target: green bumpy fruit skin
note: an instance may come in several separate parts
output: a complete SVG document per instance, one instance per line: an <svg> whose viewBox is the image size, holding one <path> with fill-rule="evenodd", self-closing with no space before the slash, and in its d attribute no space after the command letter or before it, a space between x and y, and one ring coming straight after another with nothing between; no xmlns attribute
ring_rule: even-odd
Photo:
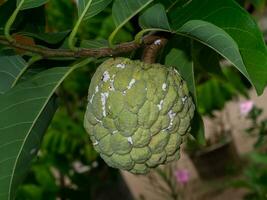
<svg viewBox="0 0 267 200"><path fill-rule="evenodd" d="M180 146L190 130L190 122L193 117L195 108L194 104L185 83L179 74L175 69L165 67L159 64L147 64L140 61L133 61L126 58L111 58L100 65L93 77L90 84L87 110L85 115L84 124L86 130L89 134L94 146L96 150L109 166L129 171L136 174L146 174L150 169L171 161L179 159L180 153L179 154Z"/></svg>

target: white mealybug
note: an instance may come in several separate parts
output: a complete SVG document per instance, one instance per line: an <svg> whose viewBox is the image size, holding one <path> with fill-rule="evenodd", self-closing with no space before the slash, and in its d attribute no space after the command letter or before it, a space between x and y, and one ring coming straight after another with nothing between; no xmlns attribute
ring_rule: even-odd
<svg viewBox="0 0 267 200"><path fill-rule="evenodd" d="M188 97L186 96L185 95L182 99L183 104L184 104Z"/></svg>
<svg viewBox="0 0 267 200"><path fill-rule="evenodd" d="M132 79L129 84L127 88L127 89L131 89L135 82L136 82L135 79Z"/></svg>
<svg viewBox="0 0 267 200"><path fill-rule="evenodd" d="M171 109L168 113L168 114L170 118L170 123L167 129L169 129L173 126L173 122L175 115L176 117L176 113L174 113Z"/></svg>
<svg viewBox="0 0 267 200"><path fill-rule="evenodd" d="M106 101L109 95L109 93L105 92L106 93L101 93L101 99L103 112L103 116L106 117Z"/></svg>
<svg viewBox="0 0 267 200"><path fill-rule="evenodd" d="M132 137L128 137L127 139L130 144L132 145L133 143Z"/></svg>
<svg viewBox="0 0 267 200"><path fill-rule="evenodd" d="M162 99L158 105L157 105L159 109L160 110L161 110L164 102Z"/></svg>
<svg viewBox="0 0 267 200"><path fill-rule="evenodd" d="M119 68L123 69L127 66L124 64L117 64L116 67Z"/></svg>
<svg viewBox="0 0 267 200"><path fill-rule="evenodd" d="M161 40L159 39L155 41L154 44L157 45L161 45Z"/></svg>
<svg viewBox="0 0 267 200"><path fill-rule="evenodd" d="M107 82L110 78L109 72L107 71L106 70L103 74L102 80L105 82Z"/></svg>
<svg viewBox="0 0 267 200"><path fill-rule="evenodd" d="M167 84L165 83L163 83L162 88L163 91L166 91L167 87Z"/></svg>

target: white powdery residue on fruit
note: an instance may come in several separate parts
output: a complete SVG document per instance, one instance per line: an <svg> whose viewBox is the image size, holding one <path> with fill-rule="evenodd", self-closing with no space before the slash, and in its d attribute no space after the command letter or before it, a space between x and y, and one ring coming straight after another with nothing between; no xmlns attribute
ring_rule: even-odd
<svg viewBox="0 0 267 200"><path fill-rule="evenodd" d="M166 91L167 87L167 84L165 83L163 83L162 88L163 91Z"/></svg>
<svg viewBox="0 0 267 200"><path fill-rule="evenodd" d="M188 97L186 96L185 95L182 99L183 105L185 103Z"/></svg>
<svg viewBox="0 0 267 200"><path fill-rule="evenodd" d="M174 69L174 72L178 74L179 76L180 74L174 67L173 71Z"/></svg>
<svg viewBox="0 0 267 200"><path fill-rule="evenodd" d="M92 104L94 96L96 95L94 94L93 94L90 99L91 100L89 100L91 104Z"/></svg>
<svg viewBox="0 0 267 200"><path fill-rule="evenodd" d="M107 71L106 70L103 74L102 80L105 82L107 82L110 78L109 72Z"/></svg>
<svg viewBox="0 0 267 200"><path fill-rule="evenodd" d="M176 112L175 114L171 109L168 113L169 117L170 117L170 121L169 125L167 129L168 131L173 125L174 117L176 116Z"/></svg>
<svg viewBox="0 0 267 200"><path fill-rule="evenodd" d="M135 79L132 79L127 87L127 89L131 89L134 84L136 81Z"/></svg>
<svg viewBox="0 0 267 200"><path fill-rule="evenodd" d="M101 99L103 112L103 116L106 117L106 102L109 95L109 93L107 92L103 93L101 93Z"/></svg>
<svg viewBox="0 0 267 200"><path fill-rule="evenodd" d="M114 76L113 74L112 79L110 79L110 84L109 88L111 91L115 91L114 82L115 74Z"/></svg>
<svg viewBox="0 0 267 200"><path fill-rule="evenodd" d="M159 109L160 110L161 110L164 102L162 99L158 105L157 105Z"/></svg>
<svg viewBox="0 0 267 200"><path fill-rule="evenodd" d="M133 142L132 137L128 137L127 139L130 144L133 145Z"/></svg>
<svg viewBox="0 0 267 200"><path fill-rule="evenodd" d="M99 92L99 86L97 85L95 89L95 93Z"/></svg>
<svg viewBox="0 0 267 200"><path fill-rule="evenodd" d="M103 122L95 117L95 120L100 123L101 123Z"/></svg>
<svg viewBox="0 0 267 200"><path fill-rule="evenodd" d="M153 44L157 45L161 45L161 40L159 39L153 42L155 43Z"/></svg>
<svg viewBox="0 0 267 200"><path fill-rule="evenodd" d="M119 68L123 69L127 66L124 64L117 64L116 67Z"/></svg>
<svg viewBox="0 0 267 200"><path fill-rule="evenodd" d="M97 85L95 89L95 92L91 97L89 101L92 105L93 99L94 97L97 92L99 92L99 86Z"/></svg>
<svg viewBox="0 0 267 200"><path fill-rule="evenodd" d="M99 144L100 143L96 140L93 144L95 146Z"/></svg>

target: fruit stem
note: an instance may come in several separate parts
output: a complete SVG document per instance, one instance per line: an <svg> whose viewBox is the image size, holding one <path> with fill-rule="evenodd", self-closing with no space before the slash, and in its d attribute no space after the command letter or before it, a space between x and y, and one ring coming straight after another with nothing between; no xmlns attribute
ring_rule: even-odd
<svg viewBox="0 0 267 200"><path fill-rule="evenodd" d="M161 38L156 40L150 45L146 46L143 53L143 57L142 58L143 62L150 64L155 63L157 59L157 56L160 50L166 45L168 40L165 38Z"/></svg>

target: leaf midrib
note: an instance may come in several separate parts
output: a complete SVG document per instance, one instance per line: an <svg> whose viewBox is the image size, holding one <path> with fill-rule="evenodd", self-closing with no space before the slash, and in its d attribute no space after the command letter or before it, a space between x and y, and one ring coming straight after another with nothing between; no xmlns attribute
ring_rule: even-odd
<svg viewBox="0 0 267 200"><path fill-rule="evenodd" d="M32 131L38 119L43 111L49 100L52 96L53 95L56 88L58 88L61 83L74 69L75 68L73 68L69 70L58 82L55 87L52 91L51 93L46 100L44 104L38 113L35 119L32 124L32 125L27 133L25 138L24 139L18 154L18 156L16 156L16 158L12 171L10 181L8 195L8 199L11 200L11 191L13 180L14 175L18 160L20 156L26 141L29 135Z"/></svg>

